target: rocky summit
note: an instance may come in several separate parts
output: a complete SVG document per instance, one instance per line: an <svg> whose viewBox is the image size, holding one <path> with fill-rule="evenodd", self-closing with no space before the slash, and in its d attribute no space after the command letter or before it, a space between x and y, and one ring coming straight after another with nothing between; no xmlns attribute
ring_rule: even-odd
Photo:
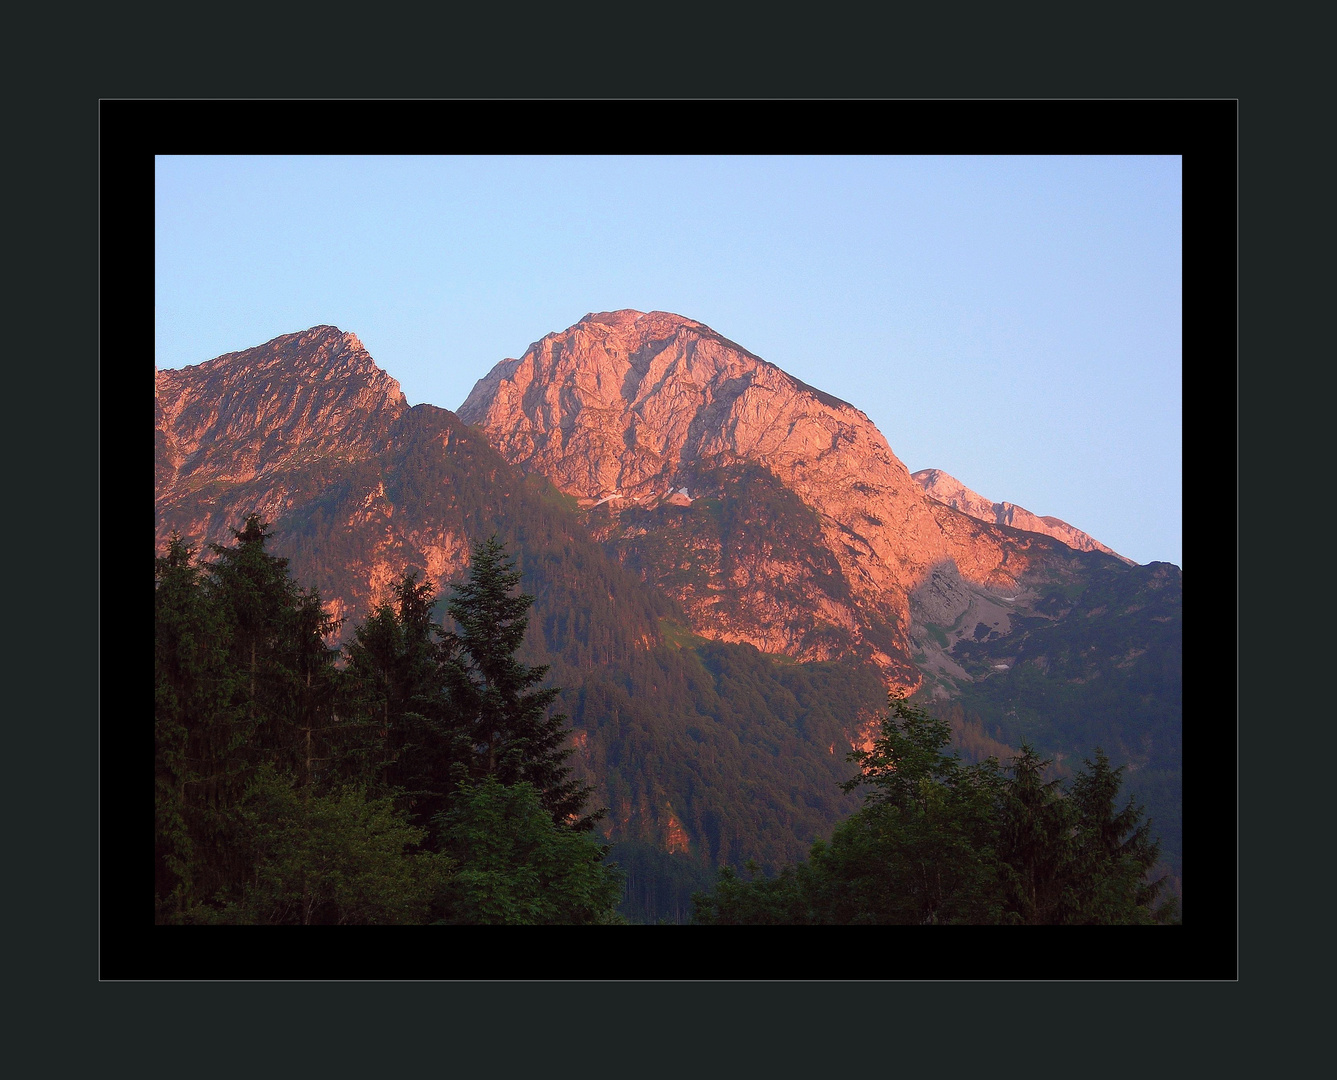
<svg viewBox="0 0 1337 1080"><path fill-rule="evenodd" d="M980 611L1024 607L1036 582L1063 576L1073 551L1044 534L1012 532L928 496L866 415L854 406L805 384L699 322L672 313L623 310L588 315L570 328L535 342L519 359L505 359L477 383L458 415L479 428L510 463L543 475L589 510L592 528L645 578L672 592L688 611L697 634L718 640L750 642L764 651L815 661L854 652L873 658L893 684L912 690L921 684L915 619L953 623L978 604ZM999 594L1009 596L1008 605L989 604Z"/></svg>

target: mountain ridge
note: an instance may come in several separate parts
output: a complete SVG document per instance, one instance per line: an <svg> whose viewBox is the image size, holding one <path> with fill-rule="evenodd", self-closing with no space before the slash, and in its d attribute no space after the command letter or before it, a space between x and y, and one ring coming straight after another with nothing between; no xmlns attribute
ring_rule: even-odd
<svg viewBox="0 0 1337 1080"><path fill-rule="evenodd" d="M1137 565L1135 561L1120 554L1060 518L1049 516L1038 516L1026 509L1009 502L993 502L980 495L946 472L938 469L923 469L911 474L931 498L982 521L1052 536L1075 550L1104 552L1117 558L1129 565Z"/></svg>

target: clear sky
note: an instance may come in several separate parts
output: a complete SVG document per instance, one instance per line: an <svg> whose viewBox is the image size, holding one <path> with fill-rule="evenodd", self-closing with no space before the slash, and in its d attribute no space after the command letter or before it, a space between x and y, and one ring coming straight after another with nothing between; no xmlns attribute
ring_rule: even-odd
<svg viewBox="0 0 1337 1080"><path fill-rule="evenodd" d="M399 381L409 401L456 409L491 366L591 312L626 308L669 311L700 321L796 377L856 405L871 418L909 469L941 468L982 495L1065 520L1137 562L1182 562L1182 171L1179 157L306 157L159 157L156 164L155 360L159 368L183 367L322 323L356 332L376 362Z"/></svg>

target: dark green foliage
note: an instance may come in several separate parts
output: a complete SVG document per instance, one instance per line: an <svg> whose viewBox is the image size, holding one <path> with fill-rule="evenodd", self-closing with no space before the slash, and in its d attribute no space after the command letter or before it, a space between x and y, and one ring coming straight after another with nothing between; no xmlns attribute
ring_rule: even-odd
<svg viewBox="0 0 1337 1080"><path fill-rule="evenodd" d="M409 825L390 797L370 799L364 786L338 786L325 795L302 794L292 781L267 764L259 769L240 811L246 854L252 871L212 922L257 924L410 924L428 922L434 902L451 881L452 860L420 848L426 831Z"/></svg>
<svg viewBox="0 0 1337 1080"><path fill-rule="evenodd" d="M861 771L844 785L846 790L865 789L865 809L837 830L818 864L841 867L836 879L848 879L826 889L825 908L839 922L868 921L920 924L994 922L997 902L992 889L992 865L989 855L993 839L991 812L1001 785L995 761L963 766L957 756L944 754L950 740L950 725L898 698L892 698L879 735L870 751L855 751L849 756Z"/></svg>
<svg viewBox="0 0 1337 1080"><path fill-rule="evenodd" d="M175 536L156 565L155 602L156 913L158 921L208 921L235 899L255 869L246 799L261 769L273 769L301 787L305 799L328 784L346 764L349 733L357 728L337 718L341 679L333 663L337 652L324 641L335 629L315 592L300 589L288 578L286 561L266 553L267 527L251 514L242 530L234 530L235 546L212 545L216 560L200 569L192 565L193 553Z"/></svg>
<svg viewBox="0 0 1337 1080"><path fill-rule="evenodd" d="M834 830L830 843L815 842L806 862L785 867L777 877L746 881L725 867L713 892L694 896L695 921L705 924L757 923L784 924L1013 924L1148 923L1174 921L1174 904L1156 904L1164 882L1147 880L1159 852L1138 806L1114 812L1120 777L1101 752L1085 766L1066 795L1043 774L1049 764L1025 746L1006 771L992 758L969 766L943 753L949 741L949 724L894 697L872 750L850 754L861 770L845 787L867 790L863 808Z"/></svg>
<svg viewBox="0 0 1337 1080"><path fill-rule="evenodd" d="M606 861L625 873L625 885L619 911L631 924L683 924L690 920L693 910L693 894L711 887L716 872L702 861L687 854L667 852L662 845L636 841L613 844Z"/></svg>
<svg viewBox="0 0 1337 1080"><path fill-rule="evenodd" d="M251 514L233 546L213 545L216 561L202 569L193 566L193 552L175 535L155 565L155 913L158 922L339 924L441 921L608 922L621 893L620 872L600 864L608 849L584 835L599 815L581 816L589 788L568 776L565 717L549 710L558 688L536 689L545 672L516 660L532 597L512 594L519 578L496 539L476 546L469 579L455 588L449 607L459 630L448 634L433 622L433 589L408 572L396 583L392 597L354 631L342 670L324 640L334 631L317 594L292 583L285 560L266 553L267 527Z"/></svg>
<svg viewBox="0 0 1337 1080"><path fill-rule="evenodd" d="M382 789L400 792L414 822L425 827L446 806L453 788L468 775L473 755L472 734L465 728L452 689L463 681L431 616L436 598L430 583L419 584L415 573L407 573L393 585L392 600L379 606L356 631L344 650L347 661L345 671L350 711L366 718L365 726L375 732L361 775L378 777Z"/></svg>
<svg viewBox="0 0 1337 1080"><path fill-rule="evenodd" d="M757 876L757 865L753 862L746 867L750 880L741 877L733 867L725 866L720 869L717 881L712 892L699 892L693 895L693 922L699 925L793 925L816 924L822 921L808 904L810 870L808 864L786 866L776 880ZM819 861L825 846L818 840L812 848L811 866Z"/></svg>
<svg viewBox="0 0 1337 1080"><path fill-rule="evenodd" d="M622 872L601 862L608 849L595 843L587 834L556 824L536 787L523 781L506 786L491 774L477 783L464 783L451 809L438 819L443 851L457 864L441 899L441 921L448 923L524 925L609 923L619 921L614 911L622 892Z"/></svg>
<svg viewBox="0 0 1337 1080"><path fill-rule="evenodd" d="M244 714L249 727L243 738L252 767L264 760L302 777L302 783L312 783L318 763L323 760L333 723L335 650L325 641L337 628L323 610L318 592L300 589L289 578L286 559L272 556L265 550L270 529L252 513L242 530L234 530L235 546L210 545L216 559L209 565L203 587L228 628L229 663L241 677L233 702Z"/></svg>
<svg viewBox="0 0 1337 1080"><path fill-rule="evenodd" d="M1098 923L1135 923L1144 921L1149 910L1157 922L1173 921L1178 915L1178 899L1165 895L1166 878L1151 879L1159 854L1159 842L1151 839L1152 823L1143 817L1144 809L1130 801L1122 810L1116 811L1123 769L1112 769L1103 749L1096 748L1093 761L1075 779L1068 797L1076 819L1072 854L1075 921Z"/></svg>
<svg viewBox="0 0 1337 1080"><path fill-rule="evenodd" d="M1075 867L1071 865L1072 855L1070 828L1072 804L1064 801L1058 780L1045 781L1042 774L1050 762L1041 759L1029 746L1023 745L1022 752L1011 762L1012 782L1004 787L998 808L998 830L996 851L1006 922L1039 925L1071 921L1072 898L1069 894Z"/></svg>
<svg viewBox="0 0 1337 1080"><path fill-rule="evenodd" d="M240 799L245 785L245 764L233 752L245 742L245 724L234 705L236 675L228 663L229 627L202 587L202 572L193 563L194 552L174 533L166 554L155 561L155 887L157 920L177 918L222 884L218 870L225 857L229 827L227 809Z"/></svg>

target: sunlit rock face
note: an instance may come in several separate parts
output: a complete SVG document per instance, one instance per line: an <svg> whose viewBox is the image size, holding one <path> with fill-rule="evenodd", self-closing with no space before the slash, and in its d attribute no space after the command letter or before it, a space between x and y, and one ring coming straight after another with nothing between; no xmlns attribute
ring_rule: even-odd
<svg viewBox="0 0 1337 1080"><path fill-rule="evenodd" d="M1037 555L1049 560L1054 545L1038 537L1036 546L929 498L866 415L852 405L805 384L700 323L671 313L626 310L588 315L571 328L542 338L518 358L503 361L477 383L458 414L481 428L508 462L543 474L590 511L591 526L652 580L676 594L688 611L697 633L803 659L825 659L851 651L873 657L896 684L914 688L921 680L913 659L911 598L938 565L952 565L968 586L1016 593ZM739 520L725 521L740 499L735 486L750 465L773 477L776 495ZM723 524L713 530L700 512L700 502L719 503ZM813 526L803 545L790 542L806 531L805 508ZM786 513L786 492L800 504Z"/></svg>
<svg viewBox="0 0 1337 1080"><path fill-rule="evenodd" d="M177 370L155 371L156 496L159 547L173 527L206 540L226 539L223 521L239 526L235 516L255 510L273 521L288 507L281 487L266 487L264 480L332 456L352 461L384 449L392 423L408 409L398 382L377 367L357 337L331 326L320 326L278 338L263 345ZM218 520L182 521L174 506L212 485L216 490L235 489L242 498L235 508L227 498L216 508ZM257 485L265 490L258 505L253 505Z"/></svg>
<svg viewBox="0 0 1337 1080"><path fill-rule="evenodd" d="M255 348L228 354L184 369L155 371L155 428L160 434L159 485L226 463L226 472L216 473L217 480L242 481L290 466L297 459L318 457L333 450L352 455L381 448L390 424L408 408L397 381L378 368L355 334L320 325L304 332L282 336Z"/></svg>
<svg viewBox="0 0 1337 1080"><path fill-rule="evenodd" d="M331 326L319 326L181 369L155 371L155 497L157 550L164 551L169 535L176 530L207 559L209 543L232 544L232 532L253 512L277 528L271 551L294 559L293 568L304 585L318 585L330 615L348 620L345 630L388 596L393 582L410 566L438 584L458 575L468 560L468 544L458 528L432 515L406 514L387 491L385 466L425 423L411 424L409 407L397 381L378 367L356 336ZM447 413L422 405L412 413ZM421 435L437 444L449 435Z"/></svg>
<svg viewBox="0 0 1337 1080"><path fill-rule="evenodd" d="M1134 561L1119 554L1082 531L1053 516L1040 517L1025 509L1008 502L992 502L967 487L949 474L937 469L926 469L913 473L912 477L930 497L979 520L1054 537L1069 547L1081 551L1097 551L1112 555L1129 565L1137 565Z"/></svg>

